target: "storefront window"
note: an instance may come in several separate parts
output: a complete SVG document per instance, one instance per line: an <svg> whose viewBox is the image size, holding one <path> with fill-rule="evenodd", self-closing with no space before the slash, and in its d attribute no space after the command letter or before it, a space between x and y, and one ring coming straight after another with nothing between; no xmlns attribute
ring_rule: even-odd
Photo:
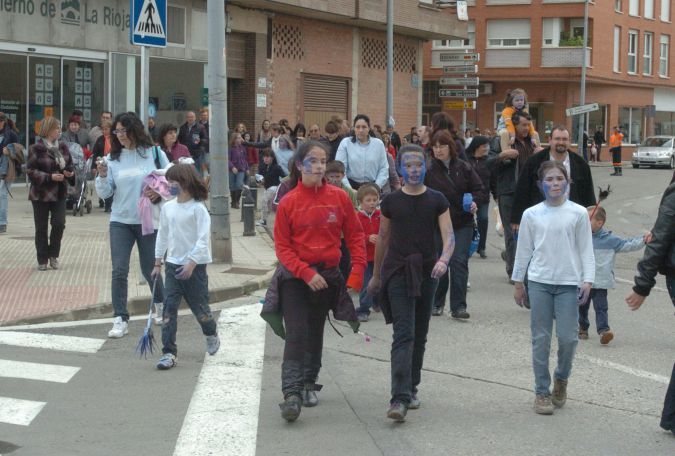
<svg viewBox="0 0 675 456"><path fill-rule="evenodd" d="M0 111L4 113L14 121L19 131L20 142L25 145L26 141L27 128L26 119L26 85L27 57L18 55L6 54L0 54Z"/></svg>
<svg viewBox="0 0 675 456"><path fill-rule="evenodd" d="M675 135L675 112L669 112L657 111L655 115L654 124L654 135Z"/></svg>
<svg viewBox="0 0 675 456"><path fill-rule="evenodd" d="M97 124L103 109L104 93L104 67L103 63L83 61L63 60L63 76L64 80L63 91L63 123L65 124L68 118L75 109L82 111L84 121L91 126Z"/></svg>
<svg viewBox="0 0 675 456"><path fill-rule="evenodd" d="M138 112L137 108L139 104L141 78L140 77L140 58L133 55L117 54L112 54L112 88L113 98L111 104L111 111L116 114L122 112Z"/></svg>
<svg viewBox="0 0 675 456"><path fill-rule="evenodd" d="M629 144L637 144L641 143L643 135L644 115L644 109L640 108L620 107L619 112L619 125L621 126L624 137L624 143Z"/></svg>
<svg viewBox="0 0 675 456"><path fill-rule="evenodd" d="M170 59L150 58L150 72L149 93L151 98L157 107L156 121L158 125L168 122L176 124L184 123L184 113L189 110L198 111L202 106L201 102L202 88L206 86L204 79L204 70L205 64L201 62L174 60ZM186 82L186 75L189 75L189 82Z"/></svg>

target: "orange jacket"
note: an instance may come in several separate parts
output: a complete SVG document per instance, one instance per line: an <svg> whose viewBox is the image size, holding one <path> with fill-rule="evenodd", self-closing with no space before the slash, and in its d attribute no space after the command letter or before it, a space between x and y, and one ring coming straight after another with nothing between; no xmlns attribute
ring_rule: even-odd
<svg viewBox="0 0 675 456"><path fill-rule="evenodd" d="M624 136L622 133L615 133L610 136L609 141L609 146L610 148L621 147Z"/></svg>

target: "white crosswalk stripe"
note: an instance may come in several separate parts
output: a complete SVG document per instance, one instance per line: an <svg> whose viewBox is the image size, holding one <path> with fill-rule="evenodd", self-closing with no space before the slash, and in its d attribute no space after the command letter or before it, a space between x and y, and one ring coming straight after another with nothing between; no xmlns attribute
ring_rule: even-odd
<svg viewBox="0 0 675 456"><path fill-rule="evenodd" d="M90 338L14 331L0 331L0 345L6 345L18 347L64 351L80 353L96 353L107 340ZM0 378L10 378L26 380L60 383L66 384L80 371L81 367L0 359ZM46 402L0 396L0 424L6 424L22 426L28 426L48 403Z"/></svg>

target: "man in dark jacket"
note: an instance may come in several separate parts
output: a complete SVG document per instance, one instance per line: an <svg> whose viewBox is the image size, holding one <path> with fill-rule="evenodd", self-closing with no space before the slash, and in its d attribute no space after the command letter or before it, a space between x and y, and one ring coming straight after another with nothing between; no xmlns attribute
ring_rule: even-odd
<svg viewBox="0 0 675 456"><path fill-rule="evenodd" d="M570 135L566 127L561 125L555 127L551 133L550 146L538 152L528 159L520 174L516 187L513 209L511 215L511 228L517 231L523 214L525 210L543 201L544 197L538 186L538 178L537 174L540 166L544 161L555 160L564 164L568 172L570 180L569 193L569 200L584 207L595 205L596 201L592 177L590 167L580 155L568 150Z"/></svg>
<svg viewBox="0 0 675 456"><path fill-rule="evenodd" d="M594 141L597 151L596 159L599 163L601 161L600 156L601 148L602 146L606 141L604 134L603 128L601 125L596 131L594 134Z"/></svg>
<svg viewBox="0 0 675 456"><path fill-rule="evenodd" d="M529 130L531 122L531 117L527 112L515 113L512 119L516 132L516 138L513 148L502 152L498 135L492 139L487 165L492 169L492 175L496 188L495 193L497 200L504 232L505 250L502 257L506 263L506 271L510 280L512 273L516 249L516 241L510 225L517 180L520 172L529 158L536 152L529 135Z"/></svg>
<svg viewBox="0 0 675 456"><path fill-rule="evenodd" d="M200 174L203 175L203 168L205 156L205 151L208 144L208 137L205 129L197 120L196 115L192 110L186 113L186 123L181 126L178 135L178 141L187 147L195 163L195 167Z"/></svg>
<svg viewBox="0 0 675 456"><path fill-rule="evenodd" d="M625 299L632 311L639 309L655 284L655 277L657 272L665 275L667 288L673 305L675 305L675 172L670 184L663 196L659 208L658 216L652 231L652 241L646 245L643 258L638 264L638 274L634 279L635 284L632 293ZM675 364L674 366L664 404L660 425L664 429L669 430L675 435Z"/></svg>

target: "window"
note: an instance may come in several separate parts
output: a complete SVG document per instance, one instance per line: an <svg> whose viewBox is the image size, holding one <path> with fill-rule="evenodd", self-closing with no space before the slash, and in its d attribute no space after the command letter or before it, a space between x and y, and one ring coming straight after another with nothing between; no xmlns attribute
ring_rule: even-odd
<svg viewBox="0 0 675 456"><path fill-rule="evenodd" d="M511 19L509 20L487 20L487 48L515 47L530 48L530 23L529 19Z"/></svg>
<svg viewBox="0 0 675 456"><path fill-rule="evenodd" d="M613 72L620 72L620 51L621 31L621 27L615 26L614 29L613 65Z"/></svg>
<svg viewBox="0 0 675 456"><path fill-rule="evenodd" d="M618 12L622 12L622 0L615 0L615 11Z"/></svg>
<svg viewBox="0 0 675 456"><path fill-rule="evenodd" d="M207 24L207 14L206 12L193 9L191 12L191 21L190 36L193 49L208 49L207 40L208 42L207 33L208 29Z"/></svg>
<svg viewBox="0 0 675 456"><path fill-rule="evenodd" d="M433 49L442 48L448 48L471 49L475 49L475 21L469 21L467 33L468 35L468 39L444 40L433 40Z"/></svg>
<svg viewBox="0 0 675 456"><path fill-rule="evenodd" d="M654 19L654 0L645 0L644 7L644 16L645 18ZM668 0L661 0L662 2L666 1L670 1Z"/></svg>
<svg viewBox="0 0 675 456"><path fill-rule="evenodd" d="M655 115L654 124L654 135L675 135L675 112L660 111L656 111Z"/></svg>
<svg viewBox="0 0 675 456"><path fill-rule="evenodd" d="M672 0L661 0L661 10L660 17L661 21L668 22L670 22L670 1Z"/></svg>
<svg viewBox="0 0 675 456"><path fill-rule="evenodd" d="M638 36L638 32L634 30L629 30L628 37L628 53L627 68L627 72L633 74L637 72L637 56Z"/></svg>
<svg viewBox="0 0 675 456"><path fill-rule="evenodd" d="M669 35L660 35L660 45L659 72L659 76L668 77L668 71L669 39Z"/></svg>
<svg viewBox="0 0 675 456"><path fill-rule="evenodd" d="M623 144L640 144L642 140L644 120L644 108L619 107L619 124L621 127L624 135Z"/></svg>
<svg viewBox="0 0 675 456"><path fill-rule="evenodd" d="M562 46L581 47L583 44L583 33L584 29L583 24L583 18L544 18L542 24L542 38L544 47L557 47ZM592 38L589 35L589 44Z"/></svg>
<svg viewBox="0 0 675 456"><path fill-rule="evenodd" d="M629 0L629 15L634 16L639 16L639 0Z"/></svg>
<svg viewBox="0 0 675 456"><path fill-rule="evenodd" d="M653 43L653 33L645 32L644 35L643 65L643 75L652 75L652 65Z"/></svg>
<svg viewBox="0 0 675 456"><path fill-rule="evenodd" d="M176 6L168 5L167 8L167 25L166 29L168 43L178 45L185 45L185 8Z"/></svg>

